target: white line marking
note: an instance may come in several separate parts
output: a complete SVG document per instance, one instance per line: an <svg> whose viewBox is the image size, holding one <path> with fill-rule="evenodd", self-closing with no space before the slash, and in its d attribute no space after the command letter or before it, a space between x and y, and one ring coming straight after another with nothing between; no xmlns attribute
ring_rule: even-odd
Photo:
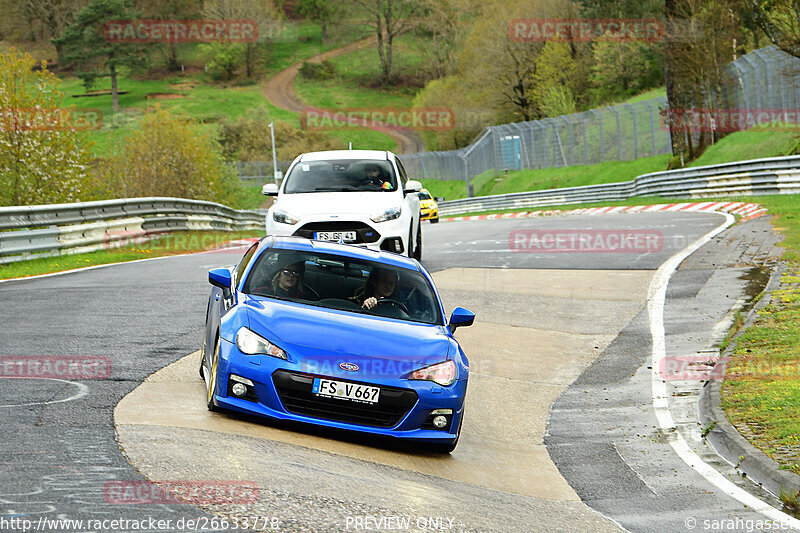
<svg viewBox="0 0 800 533"><path fill-rule="evenodd" d="M775 521L785 524L794 529L800 530L800 520L780 511L747 492L724 477L721 473L705 462L693 451L680 433L676 431L676 425L669 409L667 384L659 375L660 363L666 355L665 341L664 310L667 286L671 276L683 260L735 222L733 215L718 213L725 217L725 222L701 237L666 261L656 272L649 288L648 306L649 322L652 339L652 370L651 375L652 403L660 429L671 432L675 438L670 440L670 444L678 456L689 466L701 475L709 482L737 501Z"/></svg>
<svg viewBox="0 0 800 533"><path fill-rule="evenodd" d="M76 386L78 388L78 392L72 396L64 399L39 402L35 402L22 404L0 404L0 408L7 407L20 407L27 406L48 405L58 403L63 403L80 399L86 396L89 392L89 387L81 383L74 382L55 378L29 378L32 379L46 379L65 383ZM24 378L12 378L15 379L26 379Z"/></svg>

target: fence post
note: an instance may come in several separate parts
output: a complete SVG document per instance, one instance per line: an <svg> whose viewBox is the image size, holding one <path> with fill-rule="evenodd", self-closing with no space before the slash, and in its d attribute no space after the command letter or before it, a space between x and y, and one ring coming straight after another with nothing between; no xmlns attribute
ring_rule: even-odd
<svg viewBox="0 0 800 533"><path fill-rule="evenodd" d="M617 131L618 156L618 160L622 162L622 136L620 120L619 113L614 107L610 106L608 107L614 114L616 119Z"/></svg>
<svg viewBox="0 0 800 533"><path fill-rule="evenodd" d="M638 133L637 124L636 113L633 107L629 104L625 102L624 106L631 112L633 124L633 134L634 156L634 160L638 158Z"/></svg>

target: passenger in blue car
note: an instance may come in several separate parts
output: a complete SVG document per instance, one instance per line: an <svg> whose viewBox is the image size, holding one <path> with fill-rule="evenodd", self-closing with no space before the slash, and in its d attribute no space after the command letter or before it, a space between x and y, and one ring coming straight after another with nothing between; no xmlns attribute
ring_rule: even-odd
<svg viewBox="0 0 800 533"><path fill-rule="evenodd" d="M377 306L380 300L385 299L392 299L394 295L399 275L396 271L379 268L374 268L370 273L365 283L355 291L355 295L351 298L363 308L369 310Z"/></svg>
<svg viewBox="0 0 800 533"><path fill-rule="evenodd" d="M305 262L300 256L294 255L281 258L281 266L273 276L268 285L264 282L268 280L263 280L261 284L256 283L253 292L272 295L283 298L304 298L303 283L303 279L305 271Z"/></svg>

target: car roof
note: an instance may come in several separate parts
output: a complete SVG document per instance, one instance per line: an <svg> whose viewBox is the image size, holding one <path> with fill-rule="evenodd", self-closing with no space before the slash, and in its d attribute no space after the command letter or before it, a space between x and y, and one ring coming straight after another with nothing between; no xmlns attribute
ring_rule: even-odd
<svg viewBox="0 0 800 533"><path fill-rule="evenodd" d="M379 160L390 160L396 156L391 152L375 150L334 150L330 151L311 152L300 155L300 161L336 160L368 159Z"/></svg>
<svg viewBox="0 0 800 533"><path fill-rule="evenodd" d="M391 252L373 250L360 246L324 241L313 240L301 237L273 237L269 248L314 253L318 252L381 263L420 272L419 264L413 259Z"/></svg>

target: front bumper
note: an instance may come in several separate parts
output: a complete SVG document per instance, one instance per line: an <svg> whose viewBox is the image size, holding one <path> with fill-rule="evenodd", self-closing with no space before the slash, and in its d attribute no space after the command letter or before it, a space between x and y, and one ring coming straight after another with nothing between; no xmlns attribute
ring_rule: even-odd
<svg viewBox="0 0 800 533"><path fill-rule="evenodd" d="M271 419L293 421L344 430L402 439L433 443L451 442L457 438L462 416L467 384L467 379L462 379L445 388L432 382L406 380L393 377L377 377L361 380L340 375L325 376L309 373L304 365L267 356L248 356L241 353L235 345L221 339L217 376L217 389L214 395L215 402L221 408L263 416ZM301 382L309 383L315 377L328 377L335 380L370 384L395 394L396 401L390 406L378 404L372 418L369 405L335 399L326 400L311 397L310 391L305 391ZM252 381L254 396L238 398L231 394L229 385L231 373ZM436 409L453 409L449 426L442 430L429 429L431 412ZM291 398L287 395L287 381L297 381L290 386L299 393ZM340 404L343 410L358 411L344 416L335 412Z"/></svg>
<svg viewBox="0 0 800 533"><path fill-rule="evenodd" d="M352 231L356 233L356 240L345 243L365 247L376 250L388 251L403 254L408 250L409 222L403 217L394 220L378 223L356 216L343 220L333 220L329 217L318 219L303 219L293 225L279 223L272 220L268 214L266 230L268 235L283 236L295 236L313 239L316 232L324 231L333 232Z"/></svg>
<svg viewBox="0 0 800 533"><path fill-rule="evenodd" d="M432 208L424 209L426 208L421 209L420 214L420 220L429 220L438 219L438 207L436 208Z"/></svg>

